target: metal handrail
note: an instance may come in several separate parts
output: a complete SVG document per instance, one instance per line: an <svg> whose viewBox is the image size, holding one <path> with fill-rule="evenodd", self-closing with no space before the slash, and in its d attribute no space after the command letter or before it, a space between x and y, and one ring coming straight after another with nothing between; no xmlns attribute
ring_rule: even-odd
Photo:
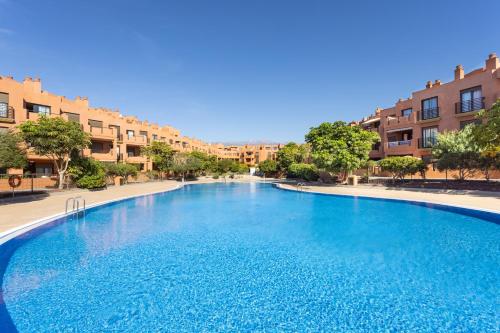
<svg viewBox="0 0 500 333"><path fill-rule="evenodd" d="M303 191L303 186L307 185L304 183L299 182L299 183L296 184L296 186L298 191Z"/></svg>
<svg viewBox="0 0 500 333"><path fill-rule="evenodd" d="M65 213L67 216L68 212L68 206L71 201L72 203L72 208L70 214L71 212L74 216L76 213L77 217L80 210L80 202L82 202L83 209L82 211L85 216L86 207L86 203L85 199L80 196L75 196L77 197L71 197L66 200L65 207Z"/></svg>

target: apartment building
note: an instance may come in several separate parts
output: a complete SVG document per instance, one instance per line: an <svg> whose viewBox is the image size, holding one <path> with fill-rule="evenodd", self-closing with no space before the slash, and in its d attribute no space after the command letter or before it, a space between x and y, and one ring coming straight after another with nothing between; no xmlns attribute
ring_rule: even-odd
<svg viewBox="0 0 500 333"><path fill-rule="evenodd" d="M217 154L217 147L197 139L182 136L178 130L170 126L162 126L146 121L142 121L133 116L123 116L118 111L114 111L104 108L90 108L87 97L78 97L71 99L44 91L40 79L27 78L22 82L15 81L12 77L0 77L0 131L6 131L28 120L35 120L42 115L57 117L80 123L82 129L91 134L91 147L83 151L84 156L88 156L104 162L123 162L137 164L143 170L152 170L152 163L145 157L140 155L141 148L153 141L162 141L170 144L175 151L186 152L197 150L212 154ZM36 155L29 151L28 155L29 165L28 169L33 173L49 175L53 173L53 164L45 157Z"/></svg>
<svg viewBox="0 0 500 333"><path fill-rule="evenodd" d="M412 93L410 98L397 101L394 106L383 109L378 108L373 114L357 123L365 129L378 132L381 138L381 142L375 145L370 153L370 158L376 160L389 156L395 156L410 155L429 160L431 156L431 148L436 142L437 134L445 131L458 130L473 122L477 122L476 116L479 111L492 106L500 97L500 63L496 54L490 54L483 67L465 74L463 66L459 65L455 68L453 81L443 84L440 80L428 81L424 89Z"/></svg>

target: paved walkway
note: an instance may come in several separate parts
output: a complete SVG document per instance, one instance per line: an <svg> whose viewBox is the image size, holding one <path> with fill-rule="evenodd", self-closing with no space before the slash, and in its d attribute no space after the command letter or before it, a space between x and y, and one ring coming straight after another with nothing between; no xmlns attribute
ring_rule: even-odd
<svg viewBox="0 0 500 333"><path fill-rule="evenodd" d="M176 187L181 183L174 181L133 184L117 187L111 187L103 191L72 190L68 191L51 193L45 196L22 198L14 202L0 201L0 233L40 219L59 214L64 213L66 199L79 195L85 198L87 205L133 196L167 191ZM412 190L381 187L361 186L353 187L336 185L338 186L305 186L303 190L325 193L387 198L394 198L423 201L496 211L500 213L500 194L489 192L466 191ZM262 179L255 177L244 177L243 179L229 180L227 181L258 181ZM215 182L211 179L202 179L192 183L202 183ZM293 185L281 184L292 190L297 188Z"/></svg>
<svg viewBox="0 0 500 333"><path fill-rule="evenodd" d="M91 191L78 189L61 192L54 192L44 196L20 197L18 201L11 202L7 201L0 201L0 233L10 229L39 219L65 212L65 203L68 198L80 195L85 199L87 205L94 204L111 200L144 194L160 192L175 188L181 183L174 181L165 181L163 182L158 182L131 184L123 186L114 186L102 191Z"/></svg>
<svg viewBox="0 0 500 333"><path fill-rule="evenodd" d="M302 191L316 192L320 193L346 195L353 195L371 197L399 199L419 201L478 209L488 210L500 213L500 193L496 192L471 191L451 190L392 188L381 186L360 185L356 186L338 185L323 185L321 186L307 185L302 187ZM296 190L296 186L291 184L281 184L284 188Z"/></svg>

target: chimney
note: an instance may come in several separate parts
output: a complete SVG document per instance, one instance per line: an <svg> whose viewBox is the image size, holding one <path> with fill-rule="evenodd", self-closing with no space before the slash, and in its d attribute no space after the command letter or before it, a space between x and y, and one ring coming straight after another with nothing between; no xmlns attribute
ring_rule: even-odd
<svg viewBox="0 0 500 333"><path fill-rule="evenodd" d="M459 80L464 78L464 70L462 65L457 65L454 72L454 76L455 80Z"/></svg>
<svg viewBox="0 0 500 333"><path fill-rule="evenodd" d="M495 69L500 68L500 65L499 60L496 54L495 53L491 53L486 61L486 69L495 70Z"/></svg>
<svg viewBox="0 0 500 333"><path fill-rule="evenodd" d="M435 80L434 85L435 86L440 86L441 85L441 81L439 80Z"/></svg>
<svg viewBox="0 0 500 333"><path fill-rule="evenodd" d="M433 84L432 81L427 81L426 86L427 89L432 88Z"/></svg>

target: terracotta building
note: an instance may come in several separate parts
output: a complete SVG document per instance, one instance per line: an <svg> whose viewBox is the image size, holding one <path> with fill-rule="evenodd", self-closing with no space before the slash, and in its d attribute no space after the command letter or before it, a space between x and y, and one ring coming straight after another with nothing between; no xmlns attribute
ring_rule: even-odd
<svg viewBox="0 0 500 333"><path fill-rule="evenodd" d="M89 107L88 99L84 97L78 97L74 100L61 96L55 95L43 90L39 79L26 78L23 82L16 81L11 77L0 77L0 131L5 131L27 120L36 120L42 114L52 117L59 117L80 123L83 129L91 135L91 147L82 153L104 162L124 162L138 164L143 171L152 169L152 163L145 157L140 155L140 148L155 140L167 142L177 151L186 152L196 150L217 155L218 147L199 140L181 135L178 129L168 126L159 126L158 124L142 121L132 116L123 116L119 112L103 108L95 108ZM53 166L47 158L29 152L29 171L39 174L53 174Z"/></svg>
<svg viewBox="0 0 500 333"><path fill-rule="evenodd" d="M413 92L410 98L398 100L394 106L384 109L377 109L374 114L358 122L363 128L378 132L381 138L380 144L375 145L370 153L370 157L375 160L390 156L410 155L429 159L432 145L436 142L437 134L444 131L459 130L469 123L478 121L475 117L480 110L491 107L494 102L500 98L500 63L498 57L494 54L490 54L483 67L466 73L461 65L457 66L454 72L454 81L443 83L438 80L427 82L425 89Z"/></svg>

